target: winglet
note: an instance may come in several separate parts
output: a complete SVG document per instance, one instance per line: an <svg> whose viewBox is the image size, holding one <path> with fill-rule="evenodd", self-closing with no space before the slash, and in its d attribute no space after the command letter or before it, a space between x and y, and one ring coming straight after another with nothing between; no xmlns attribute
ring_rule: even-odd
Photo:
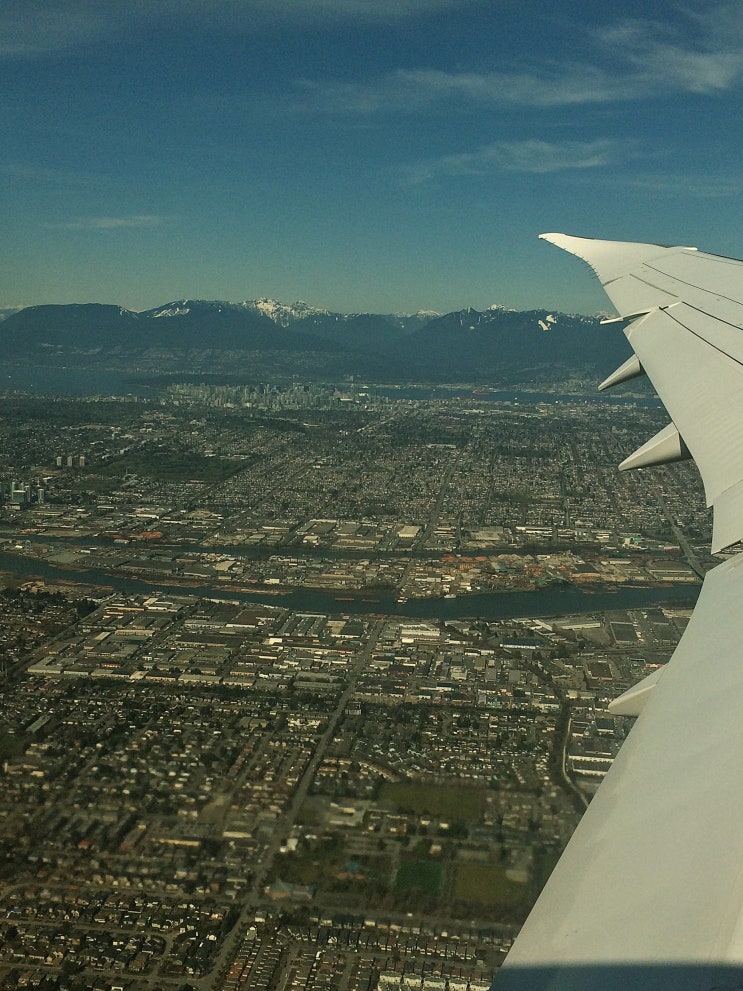
<svg viewBox="0 0 743 991"><path fill-rule="evenodd" d="M652 266L658 259L698 249L679 246L665 246L660 244L635 242L621 242L579 237L557 233L539 234L540 238L584 260L591 268L607 292L621 317L635 316L661 305L669 305L677 301L677 296L654 284L636 281L633 276L645 266ZM629 289L626 283L627 276L630 282Z"/></svg>

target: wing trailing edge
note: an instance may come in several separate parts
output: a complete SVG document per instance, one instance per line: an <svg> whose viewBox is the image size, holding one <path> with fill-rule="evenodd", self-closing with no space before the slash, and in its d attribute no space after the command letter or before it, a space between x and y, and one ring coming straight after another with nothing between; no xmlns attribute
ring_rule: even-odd
<svg viewBox="0 0 743 991"><path fill-rule="evenodd" d="M494 991L626 991L627 987L694 991L738 987L743 981L743 793L741 698L743 694L743 553L709 571L690 622L671 661L614 703L640 715L564 852L496 978Z"/></svg>
<svg viewBox="0 0 743 991"><path fill-rule="evenodd" d="M743 719L743 554L737 554L707 573L696 609L671 661L611 704L614 713L638 716L637 721L538 900L496 979L494 991L621 991L625 989L689 991L743 987ZM635 355L601 385L609 387L645 371L667 409L672 423L623 463L624 468L663 463L689 451L698 466L713 515L713 551L743 540L743 262L690 248L596 240L549 233L542 238L584 259L598 276L618 312Z"/></svg>

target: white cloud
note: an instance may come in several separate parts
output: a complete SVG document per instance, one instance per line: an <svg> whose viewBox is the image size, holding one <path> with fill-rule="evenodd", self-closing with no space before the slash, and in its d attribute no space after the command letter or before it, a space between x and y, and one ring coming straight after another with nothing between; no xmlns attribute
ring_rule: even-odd
<svg viewBox="0 0 743 991"><path fill-rule="evenodd" d="M0 9L0 54L27 57L70 48L121 35L134 28L151 26L157 23L196 23L208 30L217 27L248 33L282 23L323 23L350 20L362 23L393 22L409 17L468 7L488 0L113 0L4 0Z"/></svg>
<svg viewBox="0 0 743 991"><path fill-rule="evenodd" d="M743 83L743 4L709 2L700 12L682 17L671 8L672 17L661 23L651 19L620 20L609 28L587 32L587 41L593 49L593 59L579 62L552 58L506 70L470 72L453 72L435 68L401 69L371 80L357 83L300 81L299 105L302 110L363 114L392 110L412 112L441 105L548 108L642 100L673 94L714 94L729 90Z"/></svg>
<svg viewBox="0 0 743 991"><path fill-rule="evenodd" d="M299 109L366 114L392 109L415 111L436 104L463 100L496 106L551 107L602 103L674 93L714 94L730 89L743 81L743 7L738 0L709 0L704 6L692 11L670 3L664 21L647 18L624 19L607 28L585 32L594 49L594 59L577 63L543 58L537 63L489 72L450 72L434 68L402 69L363 83L307 82L300 83ZM4 0L0 7L0 55L34 56L124 35L139 27L153 29L156 24L199 24L206 30L227 28L239 33L251 33L282 24L318 24L345 21L364 23L390 23L409 17L482 7L490 12L499 0L116 0L115 4L92 0Z"/></svg>
<svg viewBox="0 0 743 991"><path fill-rule="evenodd" d="M615 191L619 188L651 193L656 196L669 196L677 200L681 197L685 199L706 199L739 198L743 192L743 178L718 176L703 174L624 175L613 173L605 181L608 188ZM593 184L599 181L598 177L592 177Z"/></svg>
<svg viewBox="0 0 743 991"><path fill-rule="evenodd" d="M20 162L8 162L0 165L0 173L7 177L8 182L19 179L42 185L69 187L95 188L110 185L111 181L105 176L79 171L61 169Z"/></svg>
<svg viewBox="0 0 743 991"><path fill-rule="evenodd" d="M731 30L725 39L719 35L720 21L717 15L732 27L728 5L713 5L707 9L707 16L695 18L696 33L693 42L680 36L680 32L668 24L634 19L618 23L611 28L595 33L595 40L608 53L618 54L629 68L624 79L637 96L652 87L662 92L712 93L726 90L737 84L743 77L743 41L740 30Z"/></svg>
<svg viewBox="0 0 743 991"><path fill-rule="evenodd" d="M364 114L393 110L412 112L450 102L500 106L556 107L575 104L605 102L619 97L617 82L608 72L588 66L547 68L540 73L527 72L455 73L432 69L400 70L367 83L319 83L305 80L298 83L300 90L299 109L308 110Z"/></svg>
<svg viewBox="0 0 743 991"><path fill-rule="evenodd" d="M405 170L405 175L412 183L420 183L439 176L485 176L504 171L539 174L600 168L626 158L631 154L626 146L610 140L551 142L535 139L520 141L501 141L484 146L476 152L445 156L425 162Z"/></svg>
<svg viewBox="0 0 743 991"><path fill-rule="evenodd" d="M349 19L367 22L399 20L407 17L424 15L447 9L471 7L478 0L372 0L309 0L252 0L251 13L263 17L269 15L276 19L285 19L299 17L305 19L342 20ZM210 4L207 2L201 5L206 9L210 9ZM241 3L227 4L239 9Z"/></svg>
<svg viewBox="0 0 743 991"><path fill-rule="evenodd" d="M90 0L14 0L8 0L0 10L0 53L7 55L29 55L47 51L60 50L106 33L106 14L100 5ZM113 29L117 19L115 14L109 22L109 30Z"/></svg>
<svg viewBox="0 0 743 991"><path fill-rule="evenodd" d="M137 228L153 228L161 226L169 218L159 215L142 214L118 217L105 216L81 218L67 222L48 225L55 228L76 231L104 231Z"/></svg>

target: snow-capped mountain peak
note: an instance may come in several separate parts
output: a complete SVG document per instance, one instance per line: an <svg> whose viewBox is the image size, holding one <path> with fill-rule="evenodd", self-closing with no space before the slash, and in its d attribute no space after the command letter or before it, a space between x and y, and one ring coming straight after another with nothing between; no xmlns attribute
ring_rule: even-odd
<svg viewBox="0 0 743 991"><path fill-rule="evenodd" d="M189 301L183 301L180 303L175 303L169 304L164 307L158 309L151 315L156 318L165 317L183 316L190 312L190 307L185 304Z"/></svg>
<svg viewBox="0 0 743 991"><path fill-rule="evenodd" d="M317 315L327 315L329 310L315 307L301 300L291 304L286 304L270 298L259 298L255 300L247 300L239 304L242 308L258 312L272 320L276 324L285 327L308 316Z"/></svg>

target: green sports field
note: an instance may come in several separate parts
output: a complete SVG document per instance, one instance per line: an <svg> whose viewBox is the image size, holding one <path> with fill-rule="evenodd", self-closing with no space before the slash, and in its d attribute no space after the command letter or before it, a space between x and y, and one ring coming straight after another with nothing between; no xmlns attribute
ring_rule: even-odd
<svg viewBox="0 0 743 991"><path fill-rule="evenodd" d="M401 811L414 813L420 815L427 814L452 820L479 821L486 789L480 788L448 787L415 782L387 782L382 787L379 798L381 803L394 806Z"/></svg>

